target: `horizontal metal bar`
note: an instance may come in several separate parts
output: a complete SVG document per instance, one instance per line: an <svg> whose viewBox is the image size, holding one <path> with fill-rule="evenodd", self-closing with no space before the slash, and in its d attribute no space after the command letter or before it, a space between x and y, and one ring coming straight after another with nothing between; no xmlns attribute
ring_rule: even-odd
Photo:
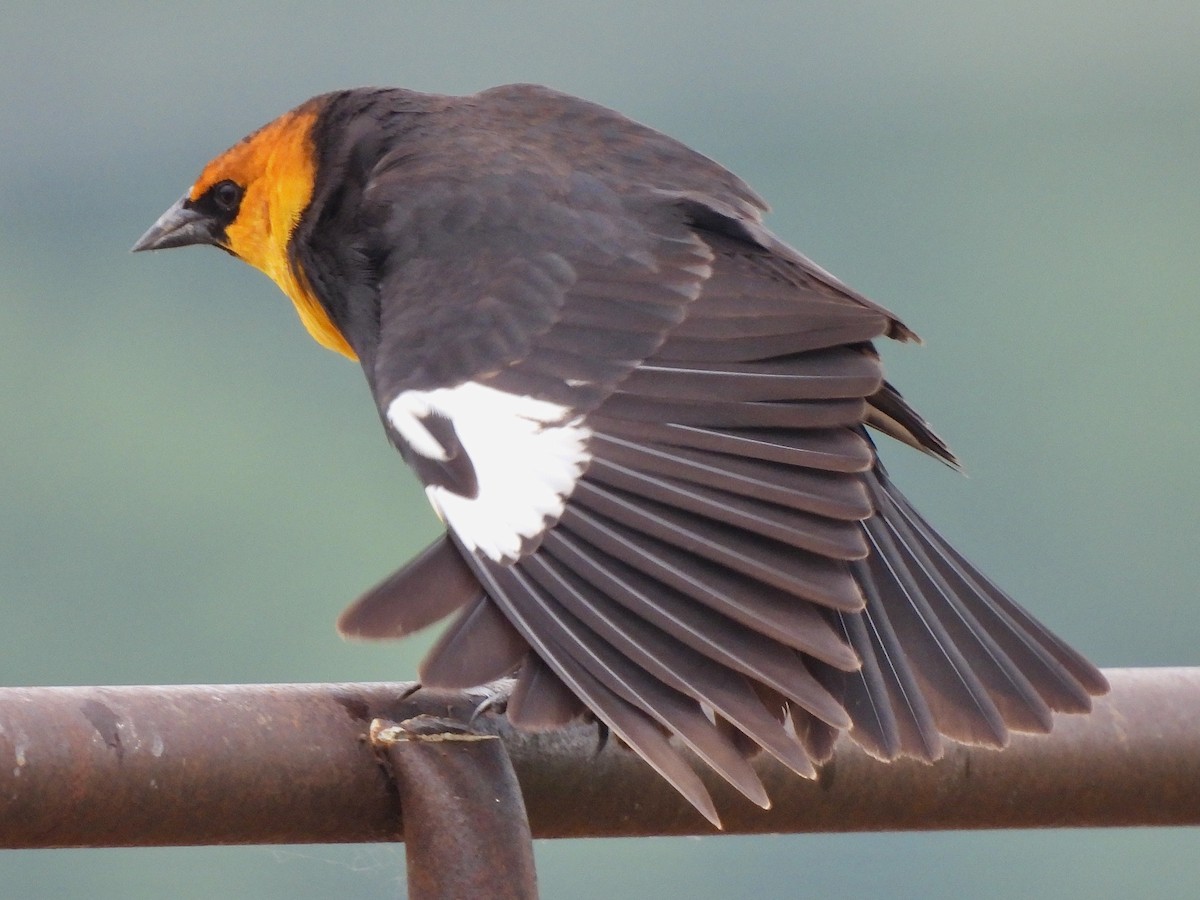
<svg viewBox="0 0 1200 900"><path fill-rule="evenodd" d="M70 847L386 841L402 835L395 789L365 738L375 717L402 721L421 715L468 719L479 697L420 691L406 698L404 684L0 688L0 847ZM1051 736L1017 736L1004 752L952 745L938 764L876 762L844 739L816 781L802 780L765 757L756 763L775 805L760 811L715 779L708 780L728 833L1200 824L1200 668L1109 670L1113 690L1089 716L1061 716ZM711 827L631 753L611 741L601 748L594 726L580 725L553 733L514 733L500 717L483 715L475 729L502 737L520 782L534 838L711 833Z"/></svg>

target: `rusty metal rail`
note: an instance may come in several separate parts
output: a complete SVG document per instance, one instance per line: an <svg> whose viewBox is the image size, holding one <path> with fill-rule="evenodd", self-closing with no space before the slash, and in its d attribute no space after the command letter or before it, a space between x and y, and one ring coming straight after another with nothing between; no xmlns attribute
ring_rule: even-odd
<svg viewBox="0 0 1200 900"><path fill-rule="evenodd" d="M369 734L372 745L386 756L405 818L404 836L409 900L454 900L467 897L485 897L500 900L535 900L537 893L532 840L517 780L502 742L494 735L479 735L459 723L424 714L400 724L374 719Z"/></svg>
<svg viewBox="0 0 1200 900"><path fill-rule="evenodd" d="M367 735L375 718L407 723L421 715L463 721L479 698L419 692L405 699L406 684L0 688L0 848L389 841L402 835L401 806L430 826L434 814L407 797L403 772L416 765L428 767L417 784L452 765L486 772L500 810L513 810L512 798L503 799L503 759L482 763L458 754L481 751L469 741L443 744L444 759L406 760L404 747L382 753ZM803 781L765 758L757 763L775 806L764 813L713 781L710 785L728 833L1200 824L1200 668L1109 670L1113 691L1089 717L1061 717L1050 737L1018 736L1004 753L956 746L938 764L877 763L845 741L816 781ZM533 838L711 833L711 828L634 756L613 743L600 747L595 727L581 726L550 734L516 734L485 714L476 729L499 737L519 778Z"/></svg>

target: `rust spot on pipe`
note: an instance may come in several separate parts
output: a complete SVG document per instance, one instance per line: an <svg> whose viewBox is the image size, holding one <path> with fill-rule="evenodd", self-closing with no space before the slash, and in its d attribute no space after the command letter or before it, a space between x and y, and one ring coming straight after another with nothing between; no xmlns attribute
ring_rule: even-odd
<svg viewBox="0 0 1200 900"><path fill-rule="evenodd" d="M339 696L334 699L346 712L353 721L365 723L370 720L370 708L368 704L360 698L349 696Z"/></svg>
<svg viewBox="0 0 1200 900"><path fill-rule="evenodd" d="M90 698L82 703L80 709L83 714L109 749L114 751L119 762L125 757L125 749L121 741L120 728L120 720L117 714L106 704Z"/></svg>

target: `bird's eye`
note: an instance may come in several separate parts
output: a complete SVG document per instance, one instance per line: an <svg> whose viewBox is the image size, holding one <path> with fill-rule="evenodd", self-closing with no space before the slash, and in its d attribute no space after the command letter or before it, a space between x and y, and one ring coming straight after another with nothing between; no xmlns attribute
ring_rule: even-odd
<svg viewBox="0 0 1200 900"><path fill-rule="evenodd" d="M228 213L236 212L242 196L242 188L236 183L230 180L225 180L218 183L211 188L211 195L214 203L221 210Z"/></svg>

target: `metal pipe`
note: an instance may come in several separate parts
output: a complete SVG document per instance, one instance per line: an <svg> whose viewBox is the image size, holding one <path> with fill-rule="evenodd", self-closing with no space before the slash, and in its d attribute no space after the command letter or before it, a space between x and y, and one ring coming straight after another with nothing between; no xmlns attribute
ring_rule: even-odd
<svg viewBox="0 0 1200 900"><path fill-rule="evenodd" d="M425 715L398 724L375 719L369 732L372 745L387 758L405 816L404 836L409 900L455 900L466 897L485 897L497 900L536 900L537 894L531 835L518 782L501 740L495 735L475 734L459 723Z"/></svg>
<svg viewBox="0 0 1200 900"><path fill-rule="evenodd" d="M69 847L389 841L402 835L395 788L366 740L373 718L401 721L423 715L466 721L479 698L422 691L406 698L407 684L0 688L0 847ZM1002 752L953 745L938 764L876 762L845 740L814 782L798 778L766 758L756 761L775 807L760 811L712 778L709 782L727 833L1200 824L1200 668L1109 670L1113 690L1089 716L1061 716L1051 736L1019 736ZM712 833L712 828L639 760L613 741L601 748L595 727L581 724L552 734L515 734L500 717L484 715L477 728L502 737L519 778L534 838Z"/></svg>

